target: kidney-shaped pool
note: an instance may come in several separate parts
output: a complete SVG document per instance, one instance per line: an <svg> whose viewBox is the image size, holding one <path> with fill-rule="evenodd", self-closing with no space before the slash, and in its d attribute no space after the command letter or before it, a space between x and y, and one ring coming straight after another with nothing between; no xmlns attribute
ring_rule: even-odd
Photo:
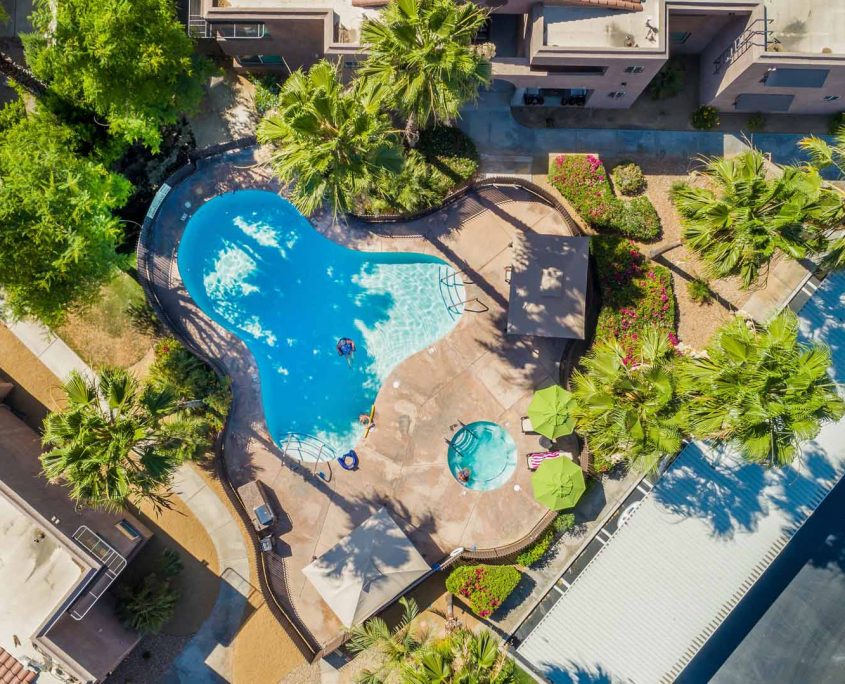
<svg viewBox="0 0 845 684"><path fill-rule="evenodd" d="M322 236L286 199L268 191L242 190L209 199L189 220L178 250L178 266L187 291L207 315L244 341L258 364L263 405L269 433L278 444L292 448L307 461L316 458L315 444L327 444L338 456L354 446L366 430L358 418L369 413L382 382L399 363L449 333L462 313L463 287L452 268L438 258L414 253L375 253L348 249ZM301 439L307 446L296 449ZM341 356L353 346L354 353ZM345 337L351 344L340 344Z"/></svg>

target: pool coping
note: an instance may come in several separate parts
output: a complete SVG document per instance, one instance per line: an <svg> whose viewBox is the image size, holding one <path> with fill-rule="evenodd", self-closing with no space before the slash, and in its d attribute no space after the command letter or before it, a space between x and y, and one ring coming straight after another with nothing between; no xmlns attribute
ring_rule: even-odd
<svg viewBox="0 0 845 684"><path fill-rule="evenodd" d="M139 278L148 300L169 331L195 354L207 362L221 375L228 376L228 372L220 361L201 347L183 325L168 314L158 295L155 274L160 265L153 263L153 254L148 248L148 242L157 222L161 208L170 192L192 175L198 169L197 162L255 146L255 138L246 138L210 148L192 155L190 162L170 176L157 193L144 220L136 250ZM243 519L253 541L253 550L257 564L261 589L273 614L290 632L292 627L296 641L303 653L315 660L338 647L340 642L319 643L296 613L296 609L289 597L281 597L291 605L285 607L270 584L269 574L279 569L267 567L265 554L261 554L258 537L250 525L246 509L226 471L225 445L229 430L229 421L238 398L233 392L233 405L215 445L218 466L227 494ZM538 196L540 201L556 210L564 219L570 231L577 236L581 232L565 208L541 188L519 178L498 177L475 182L450 195L440 206L432 208L423 213L433 214L462 198L471 191L503 185L516 186ZM459 560L501 560L511 557L535 541L545 530L556 515L550 511L522 538L507 545L487 549L463 550L463 554L447 556L442 563L434 564L433 573ZM366 230L384 237L407 237L399 233L394 233L384 229L396 220L379 217L377 222L368 221L366 217L349 216L350 220L369 225ZM560 374L563 378L566 367L571 368L573 345L569 344L559 363ZM265 189L279 190L279 184L269 177ZM175 260L176 250L175 246L170 258ZM200 205L217 195L202 199ZM446 262L457 268L447 257ZM315 220L305 217L313 225Z"/></svg>

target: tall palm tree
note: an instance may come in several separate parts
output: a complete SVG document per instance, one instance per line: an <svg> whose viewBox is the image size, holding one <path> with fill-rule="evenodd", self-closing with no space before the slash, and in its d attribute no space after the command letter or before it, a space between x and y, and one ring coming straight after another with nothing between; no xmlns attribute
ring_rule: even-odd
<svg viewBox="0 0 845 684"><path fill-rule="evenodd" d="M845 412L845 407L827 370L830 364L830 352L823 346L801 344L798 339L798 320L792 313L783 313L759 331L739 318L722 328L708 347L706 357L685 360L680 369L680 387L684 405L680 419L692 435L735 445L747 460L768 465L787 465L800 452L800 441L815 438L824 422L839 419Z"/></svg>
<svg viewBox="0 0 845 684"><path fill-rule="evenodd" d="M796 259L824 249L826 245L825 233L835 221L842 204L834 192L827 188L816 169L785 167L780 178L767 178L763 155L755 149L730 159L719 158L710 160L702 173L716 189L692 187L686 183L676 184L671 190L671 197L682 218L684 242L705 261L707 274L717 278L738 275L746 288L756 282L762 270L779 250Z"/></svg>
<svg viewBox="0 0 845 684"><path fill-rule="evenodd" d="M354 654L372 649L378 655L378 664L374 670L365 670L358 676L358 681L368 684L376 684L401 678L401 673L405 671L426 648L430 642L428 633L412 624L419 612L416 600L403 597L398 600L403 609L402 619L395 629L391 630L383 619L375 617L351 629L348 647Z"/></svg>
<svg viewBox="0 0 845 684"><path fill-rule="evenodd" d="M572 388L576 403L574 412L578 431L587 438L591 450L597 459L607 463L621 458L640 471L654 471L664 457L674 454L680 447L681 438L676 421L677 403L673 368L675 353L664 332L653 328L642 334L640 350L632 357L616 340L600 341L582 360L582 368L573 373Z"/></svg>
<svg viewBox="0 0 845 684"><path fill-rule="evenodd" d="M75 372L64 386L68 407L45 417L43 443L50 449L41 455L43 474L52 481L61 481L68 487L71 498L82 504L118 511L128 500L136 504L146 498L158 506L167 506L168 486L173 472L184 460L197 457L208 445L208 426L201 419L182 415L172 392L167 389L141 388L126 370L106 367L93 382Z"/></svg>
<svg viewBox="0 0 845 684"><path fill-rule="evenodd" d="M416 130L435 122L448 122L457 117L463 104L476 98L480 87L489 84L491 76L490 62L473 45L474 38L487 19L487 13L472 2L455 2L451 0L392 0L379 18L365 21L361 30L361 42L369 56L358 71L363 78L385 92L391 93L394 108L407 119L406 133L413 145Z"/></svg>
<svg viewBox="0 0 845 684"><path fill-rule="evenodd" d="M381 193L392 174L398 173L402 166L401 145L386 116L380 112L378 92L374 90L364 91L360 86L344 87L339 80L338 67L324 60L312 66L308 72L296 71L285 82L279 94L277 108L265 115L258 128L258 140L273 147L271 166L281 180L292 185L291 199L300 211L310 215L326 202L334 212L346 212L352 208L356 198L367 192Z"/></svg>
<svg viewBox="0 0 845 684"><path fill-rule="evenodd" d="M799 141L799 147L808 153L811 165L818 170L834 168L840 179L845 177L845 124L837 129L833 136L833 141L829 142L817 136L810 136ZM845 191L831 185L831 189L839 191L841 209L837 226L840 230L839 234L834 235L822 264L824 267L837 269L845 267L845 235L840 234L845 220Z"/></svg>

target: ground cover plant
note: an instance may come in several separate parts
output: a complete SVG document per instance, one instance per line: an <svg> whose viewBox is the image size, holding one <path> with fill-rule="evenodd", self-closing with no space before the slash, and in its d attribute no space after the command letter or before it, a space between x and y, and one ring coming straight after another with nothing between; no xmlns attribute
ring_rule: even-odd
<svg viewBox="0 0 845 684"><path fill-rule="evenodd" d="M518 555L516 559L516 563L524 567L530 567L541 561L553 547L559 536L573 528L575 524L575 519L574 514L568 513L559 513L554 520L549 528L537 540Z"/></svg>
<svg viewBox="0 0 845 684"><path fill-rule="evenodd" d="M660 235L660 217L646 196L637 197L631 200L620 199L613 193L605 167L597 156L589 155L560 155L553 160L549 174L549 182L571 203L573 207L590 226L599 232L614 232L641 241L655 240Z"/></svg>
<svg viewBox="0 0 845 684"><path fill-rule="evenodd" d="M648 261L631 241L610 237L592 238L591 248L601 289L602 305L598 318L595 336L597 341L617 340L628 356L633 354L641 341L642 334L648 329L657 329L673 346L679 341L675 335L676 321L676 310L671 275L667 268Z"/></svg>
<svg viewBox="0 0 845 684"><path fill-rule="evenodd" d="M447 591L459 597L480 617L484 618L488 617L498 609L516 587L521 579L521 574L516 568L509 566L474 565L472 566L460 566L452 571L446 581Z"/></svg>

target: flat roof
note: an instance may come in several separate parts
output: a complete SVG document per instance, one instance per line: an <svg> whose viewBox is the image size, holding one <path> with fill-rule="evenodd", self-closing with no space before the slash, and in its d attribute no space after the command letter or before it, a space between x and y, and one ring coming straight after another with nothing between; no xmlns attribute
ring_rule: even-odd
<svg viewBox="0 0 845 684"><path fill-rule="evenodd" d="M589 238L540 234L526 230L514 239L512 268L511 273L507 333L511 334L570 339L585 339L586 298L589 255Z"/></svg>
<svg viewBox="0 0 845 684"><path fill-rule="evenodd" d="M309 0L305 3L301 0L226 0L225 7L236 10L241 9L248 10L261 9L306 9L310 10L321 9L331 9L335 14L340 25L352 32L343 42L357 43L360 37L359 30L364 19L368 17L378 17L379 9L371 9L353 6L351 0ZM224 6L221 2L215 6Z"/></svg>
<svg viewBox="0 0 845 684"><path fill-rule="evenodd" d="M47 619L53 615L57 608L77 587L85 573L68 550L29 516L0 493L0 614L0 645L17 658L29 655L29 639ZM16 646L15 637L24 644L20 647Z"/></svg>
<svg viewBox="0 0 845 684"><path fill-rule="evenodd" d="M601 7L558 5L544 5L543 12L545 28L544 45L569 48L624 48L628 47L653 48L658 46L659 34L651 32L646 25L646 20L652 26L662 29L663 18L661 0L642 0L642 11L620 10Z"/></svg>
<svg viewBox="0 0 845 684"><path fill-rule="evenodd" d="M822 50L827 48L834 54L845 55L845 2L825 0L764 0L767 19L771 20L770 28L774 36L783 46L785 52L792 52L822 55Z"/></svg>
<svg viewBox="0 0 845 684"><path fill-rule="evenodd" d="M845 419L824 426L816 440L803 444L802 458L790 467L770 470L734 460L728 452L713 453L701 442L686 447L650 493L519 646L518 652L553 682L571 682L577 673L600 673L608 679L640 683L673 682L845 472ZM833 351L833 376L841 387L845 381L845 322L838 317L845 288L845 274L837 273L827 279L799 315L803 336L827 344Z"/></svg>

